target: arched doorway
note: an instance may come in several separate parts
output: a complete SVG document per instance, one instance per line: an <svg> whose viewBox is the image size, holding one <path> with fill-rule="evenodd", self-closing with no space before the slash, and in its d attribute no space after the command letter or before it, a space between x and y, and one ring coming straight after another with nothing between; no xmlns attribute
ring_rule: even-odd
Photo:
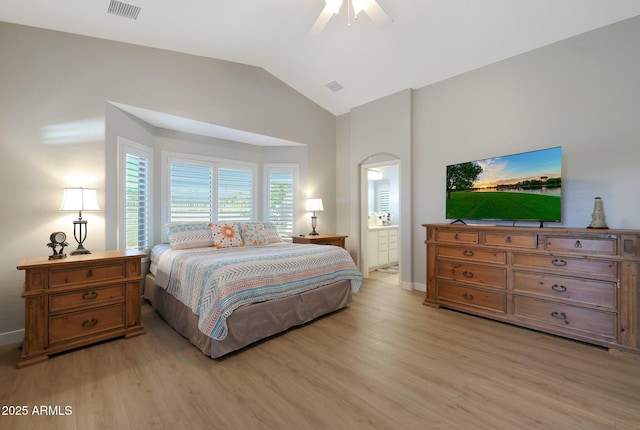
<svg viewBox="0 0 640 430"><path fill-rule="evenodd" d="M369 278L370 272L377 271L391 274L395 273L395 277L385 276L385 280L392 280L395 284L400 285L400 263L401 253L400 238L402 206L400 196L401 163L399 158L393 154L379 153L366 158L360 165L360 236L361 240L360 249L360 267L364 276Z"/></svg>

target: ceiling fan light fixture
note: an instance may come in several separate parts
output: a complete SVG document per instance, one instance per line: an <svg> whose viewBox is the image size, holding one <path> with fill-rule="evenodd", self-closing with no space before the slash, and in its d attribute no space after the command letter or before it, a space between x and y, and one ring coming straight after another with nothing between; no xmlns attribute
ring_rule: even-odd
<svg viewBox="0 0 640 430"><path fill-rule="evenodd" d="M331 11L334 14L338 14L342 6L343 0L325 0L326 5L327 9Z"/></svg>
<svg viewBox="0 0 640 430"><path fill-rule="evenodd" d="M354 11L354 16L356 16L357 17L360 12L367 9L371 4L373 0L352 0L352 3Z"/></svg>
<svg viewBox="0 0 640 430"><path fill-rule="evenodd" d="M383 23L387 23L392 21L389 16L376 0L347 0L347 27L351 27L351 18L357 19L359 13L363 11L377 24ZM325 0L325 6L316 20L311 30L311 34L319 34L326 26L333 15L339 14L344 2L343 0Z"/></svg>

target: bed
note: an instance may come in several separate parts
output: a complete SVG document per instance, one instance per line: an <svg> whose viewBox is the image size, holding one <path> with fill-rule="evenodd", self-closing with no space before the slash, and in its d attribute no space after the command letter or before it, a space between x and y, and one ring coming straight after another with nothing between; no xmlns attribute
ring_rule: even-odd
<svg viewBox="0 0 640 430"><path fill-rule="evenodd" d="M282 241L273 224L260 222L219 224L215 223L183 222L167 224L169 242L156 245L152 248L150 270L145 279L144 296L170 326L210 357L217 358L256 342L345 307L352 301L352 293L359 291L362 281L361 275L347 251L335 246L296 244Z"/></svg>

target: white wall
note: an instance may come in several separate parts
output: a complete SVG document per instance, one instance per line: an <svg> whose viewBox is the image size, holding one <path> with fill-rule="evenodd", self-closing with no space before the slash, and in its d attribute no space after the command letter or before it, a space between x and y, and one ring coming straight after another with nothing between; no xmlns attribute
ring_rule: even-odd
<svg viewBox="0 0 640 430"><path fill-rule="evenodd" d="M411 119L411 90L405 90L353 109L349 114L338 117L338 128L337 146L340 151L337 170L341 181L348 181L349 185L337 192L340 215L339 224L346 234L355 239L350 241L350 250L356 261L360 261L362 247L360 243L361 236L360 231L363 222L366 225L366 218L362 216L360 204L361 197L360 188L360 164L367 162L374 162L389 159L388 155L400 160L400 185L401 215L398 221L400 238L399 244L401 285L405 288L411 288L412 272L411 244L412 240L412 206ZM350 141L347 146L344 141Z"/></svg>
<svg viewBox="0 0 640 430"><path fill-rule="evenodd" d="M101 212L85 214L89 221L86 248L97 251L106 248L105 214L116 209L105 205L106 189L115 185L106 183L107 145L115 144L114 132L105 134L105 122L111 101L306 144L309 161L306 187L327 201L320 223L324 231L333 231L336 227L335 189L335 117L260 68L183 54L0 22L0 155L2 162L0 175L3 203L0 207L0 232L5 239L0 255L0 344L22 339L24 303L20 296L24 274L15 269L20 257L50 254L45 245L51 232L61 230L72 238L72 221L78 214L58 212L65 186L89 186L97 188ZM122 128L138 137L153 140L153 131L131 121ZM111 110L109 118L123 119Z"/></svg>
<svg viewBox="0 0 640 430"><path fill-rule="evenodd" d="M640 229L640 201L638 189L640 182L640 59L638 48L640 37L640 17L630 20L551 45L415 91L413 110L414 207L416 224L414 231L414 278L418 288L425 288L425 232L420 223L445 222L445 166L449 164L555 146L563 146L563 190L562 227L585 227L590 224L595 196L602 196L607 223L610 228Z"/></svg>

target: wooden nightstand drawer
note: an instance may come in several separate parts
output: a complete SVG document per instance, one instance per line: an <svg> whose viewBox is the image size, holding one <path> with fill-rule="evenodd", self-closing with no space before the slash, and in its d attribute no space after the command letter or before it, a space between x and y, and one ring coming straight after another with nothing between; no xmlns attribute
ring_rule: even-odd
<svg viewBox="0 0 640 430"><path fill-rule="evenodd" d="M125 322L124 304L119 304L106 307L78 312L63 314L58 316L50 317L49 328L49 343L54 344L105 331L124 328Z"/></svg>
<svg viewBox="0 0 640 430"><path fill-rule="evenodd" d="M55 270L50 272L50 279L49 286L54 287L67 286L77 284L84 284L92 282L96 282L119 279L123 279L126 275L124 262L99 265L93 265L85 267L61 270Z"/></svg>
<svg viewBox="0 0 640 430"><path fill-rule="evenodd" d="M498 311L504 313L506 310L506 294L497 292L482 290L471 287L466 287L443 282L439 284L438 293L438 298L444 300L470 306L478 307Z"/></svg>
<svg viewBox="0 0 640 430"><path fill-rule="evenodd" d="M552 325L564 330L576 330L583 331L598 335L612 338L616 338L616 314L611 312L604 312L596 310L582 308L561 303L549 301L545 301L516 295L514 298L514 316L530 318L539 321L548 325Z"/></svg>
<svg viewBox="0 0 640 430"><path fill-rule="evenodd" d="M500 267L491 267L450 262L446 261L437 261L437 276L440 278L479 285L487 286L497 288L506 288L506 270Z"/></svg>
<svg viewBox="0 0 640 430"><path fill-rule="evenodd" d="M49 312L55 312L82 307L99 305L106 302L117 300L123 300L124 296L125 284L120 284L106 287L83 289L84 290L69 293L51 294L49 297Z"/></svg>

